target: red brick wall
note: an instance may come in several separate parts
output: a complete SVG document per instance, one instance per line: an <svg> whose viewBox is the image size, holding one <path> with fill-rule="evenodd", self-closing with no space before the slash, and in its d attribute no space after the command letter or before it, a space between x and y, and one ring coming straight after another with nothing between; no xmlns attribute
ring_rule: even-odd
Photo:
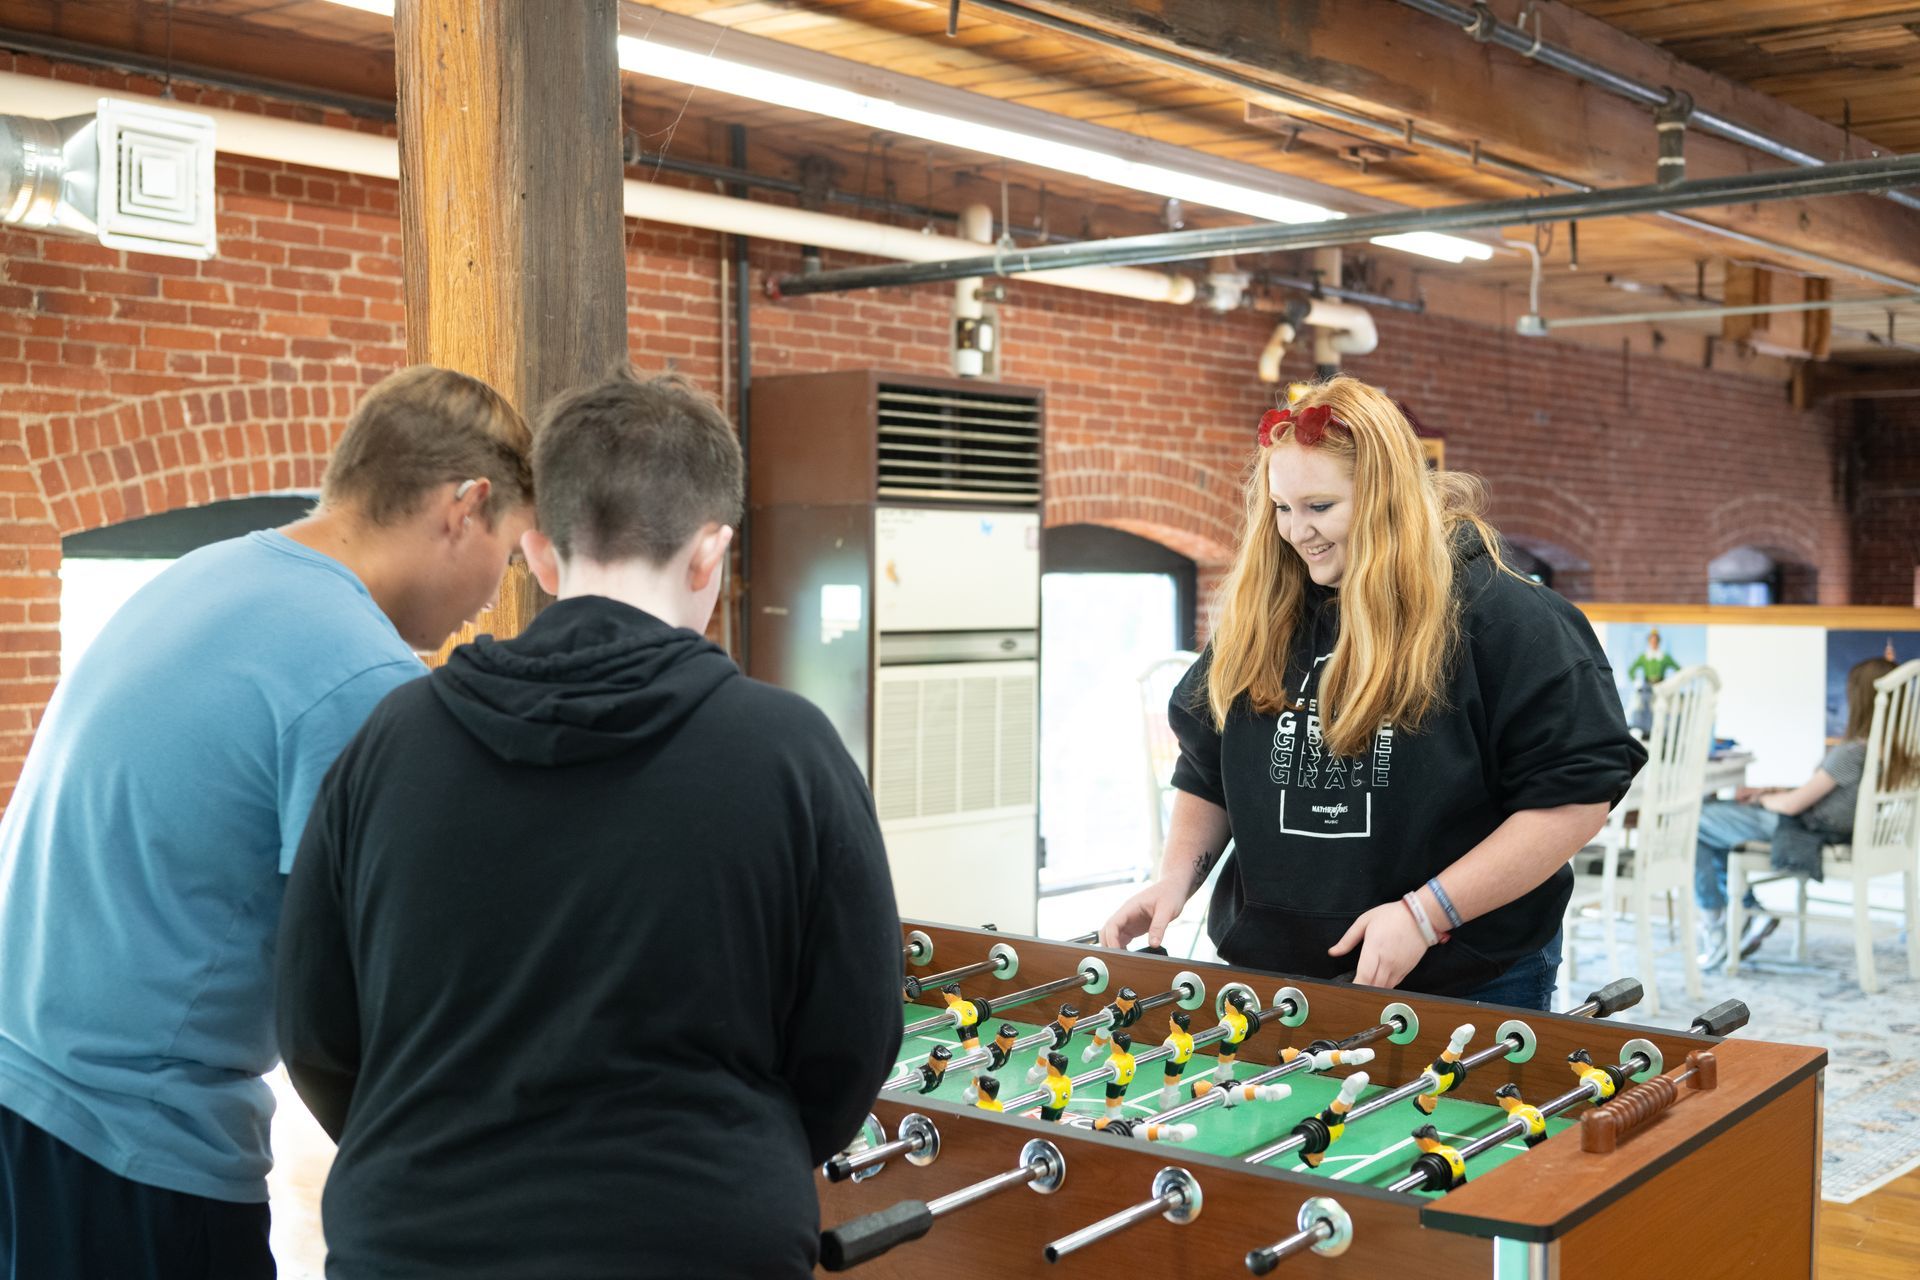
<svg viewBox="0 0 1920 1280"><path fill-rule="evenodd" d="M1852 547L1855 603L1906 606L1920 605L1920 398L1858 401L1854 406L1854 443L1848 461L1852 485Z"/></svg>
<svg viewBox="0 0 1920 1280"><path fill-rule="evenodd" d="M225 160L219 167L221 255L205 264L104 250L84 240L0 230L0 801L8 794L58 669L58 539L67 534L170 507L317 483L320 466L357 394L405 358L394 184L266 163ZM1817 567L1820 600L1848 601L1851 552L1832 413L1795 414L1775 384L1514 337L1445 319L1380 315L1381 350L1350 369L1387 386L1448 439L1448 464L1488 476L1495 520L1602 599L1701 602L1711 557L1743 542L1783 549ZM1200 561L1203 594L1216 583L1237 535L1240 491L1256 418L1274 395L1253 373L1271 318L1146 305L1016 282L1003 309L1004 377L1045 387L1049 399L1048 522L1105 522L1166 543ZM866 366L944 373L951 286L755 303L752 359L756 374ZM628 225L630 337L637 364L671 363L717 392L729 373L721 236L682 228ZM757 243L754 276L798 268L797 250ZM61 73L125 89L123 77L62 67ZM0 69L45 70L45 64L0 55ZM249 109L226 95L206 94L209 104ZM276 106L275 112L319 120L320 113Z"/></svg>

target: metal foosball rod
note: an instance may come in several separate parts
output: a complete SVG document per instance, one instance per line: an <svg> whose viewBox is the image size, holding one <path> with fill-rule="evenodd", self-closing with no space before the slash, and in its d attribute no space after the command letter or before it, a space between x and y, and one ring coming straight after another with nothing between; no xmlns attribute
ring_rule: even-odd
<svg viewBox="0 0 1920 1280"><path fill-rule="evenodd" d="M1422 1110L1431 1113L1431 1101L1461 1083L1473 1069L1502 1056L1518 1064L1531 1058L1537 1041L1530 1027L1518 1020L1509 1020L1497 1030L1495 1043L1471 1055L1460 1055L1473 1030L1470 1023L1455 1029L1448 1051L1411 1081L1357 1105L1342 1114L1335 1125L1314 1117L1304 1121L1286 1138L1244 1157L1247 1163L1262 1163L1274 1157L1305 1148L1310 1156L1322 1154L1346 1126L1404 1100L1423 1099ZM1313 1166L1319 1161L1309 1158L1306 1162Z"/></svg>
<svg viewBox="0 0 1920 1280"><path fill-rule="evenodd" d="M1250 1251L1245 1258L1246 1268L1255 1275L1269 1274L1284 1260L1308 1249L1324 1256L1337 1256L1345 1252L1354 1239L1351 1217L1338 1202L1329 1197L1312 1197L1301 1204L1296 1220L1296 1232L1273 1244Z"/></svg>
<svg viewBox="0 0 1920 1280"><path fill-rule="evenodd" d="M1061 1186L1066 1172L1066 1159L1054 1144L1041 1138L1025 1143L1016 1167L930 1201L905 1201L829 1229L821 1234L820 1263L829 1272L843 1271L870 1260L899 1245L926 1235L937 1218L1014 1187L1025 1185L1039 1194L1050 1194Z"/></svg>
<svg viewBox="0 0 1920 1280"><path fill-rule="evenodd" d="M1056 992L1076 987L1083 988L1088 994L1097 994L1105 989L1108 979L1106 964L1095 956L1081 957L1074 974L996 998L984 997L974 999L973 1003L979 1007L979 1017L983 1021L997 1013L1029 1004ZM920 1034L955 1022L950 1010L907 1025L902 1034L909 1035Z"/></svg>
<svg viewBox="0 0 1920 1280"><path fill-rule="evenodd" d="M853 1178L870 1168L880 1165L896 1156L902 1156L911 1164L921 1168L932 1163L940 1152L940 1138L937 1128L929 1118L919 1113L909 1113L902 1118L894 1141L870 1147L856 1153L841 1153L827 1160L821 1169L830 1182L841 1182Z"/></svg>
<svg viewBox="0 0 1920 1280"><path fill-rule="evenodd" d="M958 982L989 972L1002 981L1015 977L1019 966L1019 958L1016 950L1005 942L992 945L987 959L936 974L920 976L908 976L904 983L904 995L909 1000L916 999L928 989L936 990L950 982Z"/></svg>
<svg viewBox="0 0 1920 1280"><path fill-rule="evenodd" d="M1187 1170L1169 1166L1157 1172L1152 1185L1151 1198L1045 1245L1044 1255L1049 1263L1057 1263L1067 1255L1158 1214L1176 1225L1186 1225L1199 1215L1202 1205L1202 1192L1199 1184Z"/></svg>
<svg viewBox="0 0 1920 1280"><path fill-rule="evenodd" d="M1140 1000L1134 1008L1143 1009L1177 1001L1181 1008L1189 1010L1204 1002L1205 988L1196 974L1182 973L1176 977L1174 988L1158 996ZM1003 1103L1007 1112L1017 1112L1033 1104L1050 1100L1053 1091L1043 1086ZM1074 1089L1112 1079L1116 1069L1109 1063L1070 1078L1069 1085ZM1192 1042L1195 1050L1221 1041L1231 1033L1225 1023L1193 1035ZM1132 1055L1136 1067L1158 1062L1173 1055L1173 1046L1165 1044ZM1248 1019L1249 1035L1260 1026L1268 1013L1278 1015L1277 1010L1254 1010ZM1223 1002L1227 990L1237 987L1250 997L1252 993L1237 983L1222 991Z"/></svg>

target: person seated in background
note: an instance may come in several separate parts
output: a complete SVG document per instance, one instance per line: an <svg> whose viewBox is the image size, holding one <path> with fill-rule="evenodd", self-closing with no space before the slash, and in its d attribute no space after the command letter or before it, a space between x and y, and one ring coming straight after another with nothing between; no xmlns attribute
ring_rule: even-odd
<svg viewBox="0 0 1920 1280"><path fill-rule="evenodd" d="M853 1138L899 1052L903 973L895 901L869 789L826 717L802 697L747 678L705 637L743 497L742 451L723 414L682 379L623 377L561 397L535 431L538 530L522 540L534 577L557 598L518 638L461 645L441 670L384 700L326 780L304 838L284 908L278 969L280 1043L295 1087L339 1147L322 1200L330 1277L799 1277L811 1274L819 1243L815 1167Z"/></svg>
<svg viewBox="0 0 1920 1280"><path fill-rule="evenodd" d="M1823 845L1850 840L1865 763L1874 702L1874 682L1894 670L1895 663L1877 656L1853 665L1847 676L1848 710L1843 740L1829 749L1809 779L1795 788L1740 788L1733 801L1709 800L1703 803L1697 836L1695 898L1703 913L1700 921L1702 961L1709 968L1726 962L1731 941L1726 937L1727 869L1732 848L1749 841L1770 841L1773 869L1821 880ZM1742 958L1752 955L1779 925L1778 917L1766 912L1750 889L1744 899L1744 908L1753 913L1740 941Z"/></svg>

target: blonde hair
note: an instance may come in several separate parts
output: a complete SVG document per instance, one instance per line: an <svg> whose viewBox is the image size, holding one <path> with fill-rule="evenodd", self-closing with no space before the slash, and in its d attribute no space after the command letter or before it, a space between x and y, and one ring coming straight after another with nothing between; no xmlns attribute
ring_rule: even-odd
<svg viewBox="0 0 1920 1280"><path fill-rule="evenodd" d="M1348 430L1330 426L1313 448L1329 453L1350 468L1355 492L1345 571L1338 591L1339 634L1317 688L1323 741L1336 756L1359 756L1383 721L1414 730L1445 703L1445 684L1460 630L1453 537L1462 523L1477 529L1497 570L1506 571L1497 536L1481 515L1485 492L1475 476L1429 470L1419 440L1401 407L1380 390L1345 375L1308 387L1292 411L1325 404ZM1223 730L1228 711L1243 693L1259 714L1275 714L1293 705L1286 684L1288 662L1309 579L1305 565L1279 529L1268 485L1268 466L1275 448L1293 441L1291 423L1260 449L1245 491L1245 524L1235 563L1221 590L1206 697L1215 727Z"/></svg>

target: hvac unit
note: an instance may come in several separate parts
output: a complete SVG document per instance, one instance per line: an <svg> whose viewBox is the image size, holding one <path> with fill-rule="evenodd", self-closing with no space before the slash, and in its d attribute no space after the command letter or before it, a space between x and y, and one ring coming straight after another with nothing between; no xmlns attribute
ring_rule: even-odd
<svg viewBox="0 0 1920 1280"><path fill-rule="evenodd" d="M871 784L902 914L1031 932L1036 925L1039 567L1044 394L1036 389L869 371L756 378L752 391L749 498L751 508L749 674L803 693L826 712Z"/></svg>

